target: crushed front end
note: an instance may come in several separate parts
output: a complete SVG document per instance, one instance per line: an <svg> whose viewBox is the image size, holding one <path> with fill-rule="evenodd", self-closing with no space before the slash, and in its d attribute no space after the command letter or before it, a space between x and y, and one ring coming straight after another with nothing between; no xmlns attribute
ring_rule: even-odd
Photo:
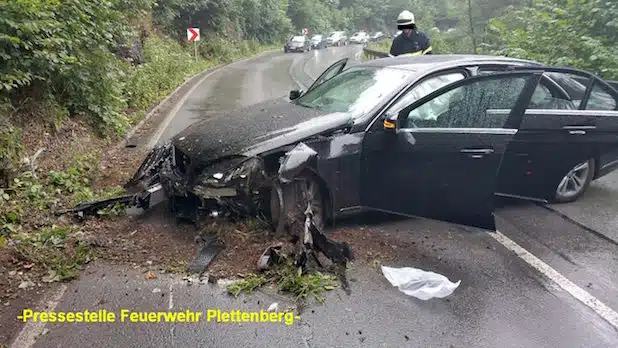
<svg viewBox="0 0 618 348"><path fill-rule="evenodd" d="M142 189L159 185L170 202L170 206L177 218L187 219L198 225L201 216L213 215L217 216L222 214L227 217L233 219L248 216L255 216L260 217L264 202L264 198L268 192L268 182L261 157L231 156L224 157L205 163L191 163L189 157L170 143L162 146L155 148L145 160L127 186L136 186Z"/></svg>

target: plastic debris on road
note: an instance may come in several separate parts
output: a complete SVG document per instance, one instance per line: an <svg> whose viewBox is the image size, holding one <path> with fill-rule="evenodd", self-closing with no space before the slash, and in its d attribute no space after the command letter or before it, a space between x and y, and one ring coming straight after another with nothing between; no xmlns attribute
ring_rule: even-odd
<svg viewBox="0 0 618 348"><path fill-rule="evenodd" d="M400 268L394 268L385 266L381 266L382 272L388 281L394 286L399 288L399 290L407 295L415 297L422 300L428 300L432 298L443 298L450 295L460 285L461 280L454 283L444 276L433 272L420 270L420 269L408 267Z"/></svg>

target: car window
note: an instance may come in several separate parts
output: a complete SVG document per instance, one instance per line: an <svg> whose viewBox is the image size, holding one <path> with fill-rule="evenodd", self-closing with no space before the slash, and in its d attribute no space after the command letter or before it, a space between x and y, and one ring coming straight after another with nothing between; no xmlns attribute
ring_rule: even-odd
<svg viewBox="0 0 618 348"><path fill-rule="evenodd" d="M585 85L583 85L583 90L581 90L581 84L578 82L570 82L571 77L562 75L569 75L567 74L559 74L558 78L562 83L558 82L556 76L550 76L545 72L544 77L536 87L529 103L526 109L554 109L571 110L576 109L585 91ZM550 81L546 81L548 77L561 86L566 83L570 85L572 91L575 95L580 96L580 100L574 102L565 98L564 94L560 94L556 92L553 93L547 85ZM478 75L485 75L504 71L506 67L502 69L488 68L486 67L479 70Z"/></svg>
<svg viewBox="0 0 618 348"><path fill-rule="evenodd" d="M297 36L293 37L292 41L299 42L300 42L304 41L304 37L302 36Z"/></svg>
<svg viewBox="0 0 618 348"><path fill-rule="evenodd" d="M616 99L613 97L602 88L602 86L597 83L593 87L591 94L585 108L587 110L616 110Z"/></svg>
<svg viewBox="0 0 618 348"><path fill-rule="evenodd" d="M412 110L402 122L402 128L503 128L511 110L515 105L527 81L527 77L506 76L502 77L469 82L448 91L432 99Z"/></svg>
<svg viewBox="0 0 618 348"><path fill-rule="evenodd" d="M528 106L527 105L527 109L551 109L572 110L577 108L575 104L571 100L565 99L563 95L558 95L554 96L549 88L542 82L537 85L535 89Z"/></svg>
<svg viewBox="0 0 618 348"><path fill-rule="evenodd" d="M353 67L340 73L340 74L312 89L298 99L297 103L304 106L330 112L349 112L353 116L364 115L381 103L386 101L386 97L391 95L403 87L404 83L409 79L412 72L407 70L371 67Z"/></svg>
<svg viewBox="0 0 618 348"><path fill-rule="evenodd" d="M450 73L434 76L422 81L407 92L394 104L390 107L388 113L395 114L414 102L431 93L449 84L464 78L462 73L457 72L455 73Z"/></svg>

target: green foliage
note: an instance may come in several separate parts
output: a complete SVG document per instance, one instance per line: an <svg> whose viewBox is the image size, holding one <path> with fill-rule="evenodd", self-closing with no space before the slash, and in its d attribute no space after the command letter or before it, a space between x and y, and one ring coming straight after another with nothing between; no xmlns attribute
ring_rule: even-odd
<svg viewBox="0 0 618 348"><path fill-rule="evenodd" d="M145 110L157 101L172 91L177 86L182 83L187 76L195 72L194 64L191 64L194 58L191 52L173 40L161 38L154 36L147 39L144 46L144 54L145 63L130 70L125 88L125 93L128 108L134 110Z"/></svg>
<svg viewBox="0 0 618 348"><path fill-rule="evenodd" d="M0 187L7 187L10 181L18 169L20 160L23 154L23 147L21 143L21 137L22 133L20 129L10 125L6 122L3 122L0 117Z"/></svg>
<svg viewBox="0 0 618 348"><path fill-rule="evenodd" d="M74 245L66 245L69 241L70 233L69 229L57 226L52 226L43 229L37 233L18 233L12 237L14 244L14 250L27 262L41 266L48 270L48 275L42 278L44 282L64 281L76 278L80 269L90 258L90 250L81 243L75 240Z"/></svg>
<svg viewBox="0 0 618 348"><path fill-rule="evenodd" d="M618 19L618 3L597 0L543 0L528 8L513 8L503 17L491 20L489 25L490 35L485 49L492 53L540 61L554 65L575 67L595 72L608 79L618 79Z"/></svg>
<svg viewBox="0 0 618 348"><path fill-rule="evenodd" d="M258 275L252 274L246 278L228 285L227 288L228 293L236 297L241 293L245 293L250 294L258 288L268 283L273 283L277 285L281 291L294 295L296 300L305 301L310 295L320 303L324 303L324 299L321 295L322 292L333 290L339 285L335 276L319 272L303 273L301 268L295 267L292 261L288 261L268 271L263 275Z"/></svg>
<svg viewBox="0 0 618 348"><path fill-rule="evenodd" d="M93 118L93 122L120 130L124 126L118 112L121 101L121 90L114 82L119 78L111 51L117 40L121 39L125 27L122 14L115 7L120 0L94 0L90 1L68 0L16 0L0 2L0 40L1 44L0 55L0 92L10 92L20 88L29 86L36 80L41 82L35 86L45 89L75 113L83 113Z"/></svg>

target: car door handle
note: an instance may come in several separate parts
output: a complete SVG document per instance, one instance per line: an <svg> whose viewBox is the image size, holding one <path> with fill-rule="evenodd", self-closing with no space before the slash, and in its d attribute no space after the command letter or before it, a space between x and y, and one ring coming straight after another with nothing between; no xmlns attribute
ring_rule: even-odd
<svg viewBox="0 0 618 348"><path fill-rule="evenodd" d="M576 135L585 135L587 130L591 130L596 129L596 126L592 125L578 125L576 126L567 126L561 127L565 130L569 130L569 134Z"/></svg>
<svg viewBox="0 0 618 348"><path fill-rule="evenodd" d="M464 154L468 155L470 158L479 159L486 155L488 155L494 152L494 149L489 148L475 149L467 149L465 148L460 150L461 153Z"/></svg>
<svg viewBox="0 0 618 348"><path fill-rule="evenodd" d="M461 153L470 154L490 154L494 152L494 149L489 148L475 149L469 149L465 148L460 150Z"/></svg>

